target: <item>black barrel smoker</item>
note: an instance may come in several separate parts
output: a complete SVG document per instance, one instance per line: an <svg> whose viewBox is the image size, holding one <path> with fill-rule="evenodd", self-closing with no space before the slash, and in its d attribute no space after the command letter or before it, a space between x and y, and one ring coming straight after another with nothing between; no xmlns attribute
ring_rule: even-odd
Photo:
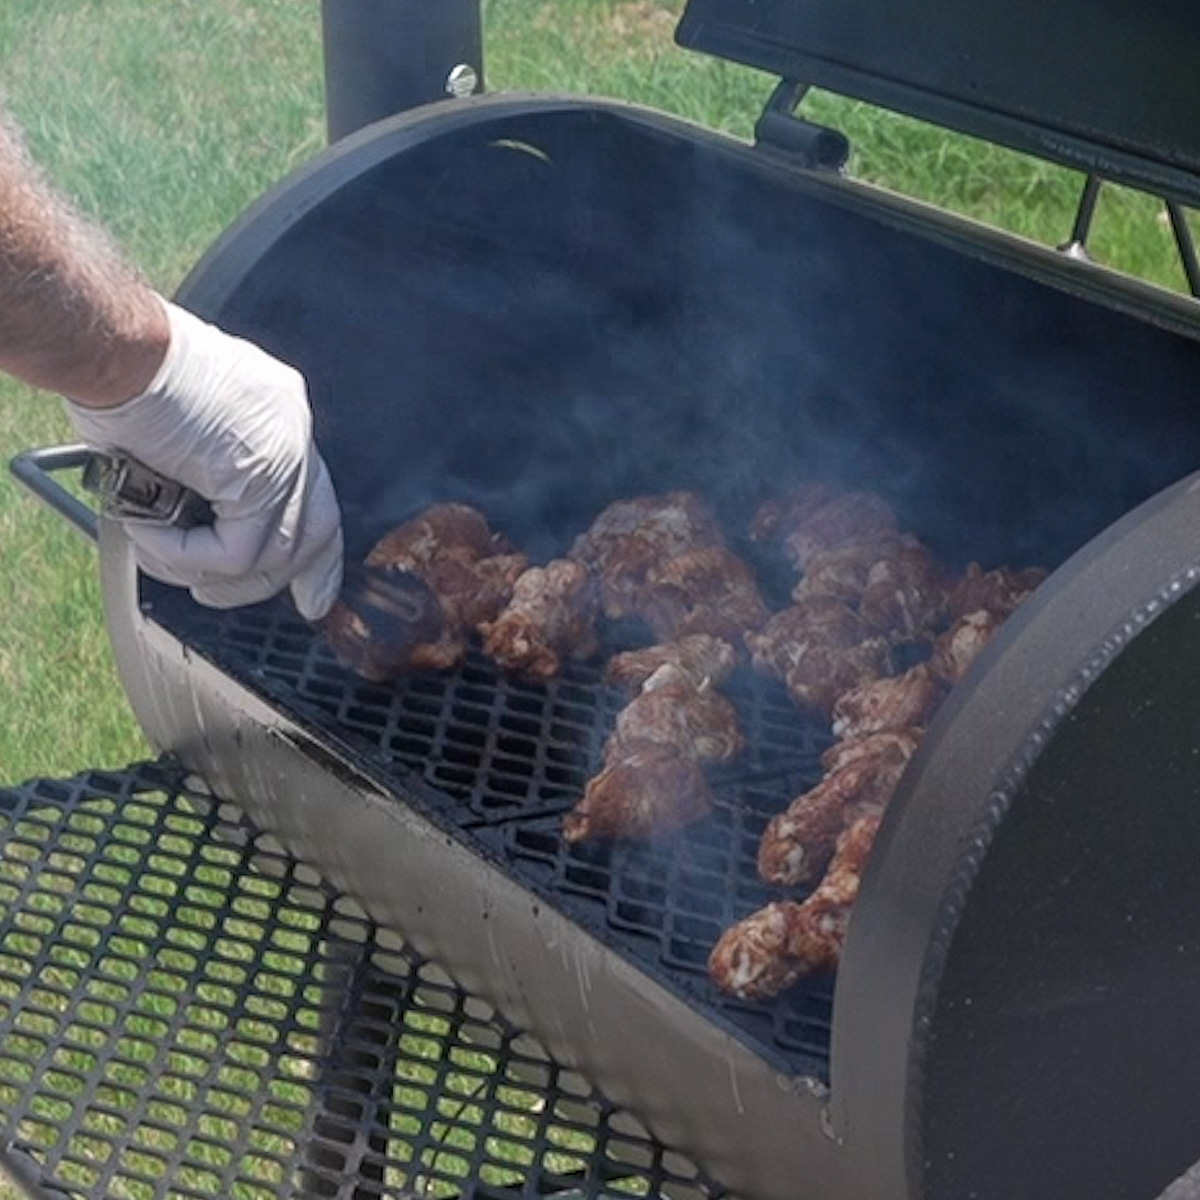
<svg viewBox="0 0 1200 1200"><path fill-rule="evenodd" d="M753 682L740 697L758 745L757 775L730 780L716 818L662 849L565 847L559 820L593 769L616 705L598 673L584 667L544 687L509 681L476 655L462 671L374 687L352 678L284 603L218 616L137 575L120 527L101 522L101 555L109 624L128 695L152 739L503 1012L747 1200L894 1200L1079 1196L1152 1200L1200 1157L1200 688L1200 405L1200 314L1195 301L1128 281L1081 257L1043 249L846 178L844 140L797 117L794 105L812 83L1165 195L1175 211L1200 197L1199 19L1183 6L900 5L888 0L689 0L677 40L763 69L780 80L751 146L646 109L584 97L490 96L437 103L353 131L263 199L217 242L180 291L180 301L297 364L309 377L320 443L342 497L351 554L431 500L472 502L538 559L557 553L611 499L684 487L702 492L737 530L761 500L809 477L880 492L948 563L1041 563L1053 573L945 704L888 811L855 907L840 969L767 1004L737 1004L714 993L702 964L718 930L764 900L753 874L753 833L813 775L824 732ZM350 5L357 42L370 45L372 12Z"/></svg>

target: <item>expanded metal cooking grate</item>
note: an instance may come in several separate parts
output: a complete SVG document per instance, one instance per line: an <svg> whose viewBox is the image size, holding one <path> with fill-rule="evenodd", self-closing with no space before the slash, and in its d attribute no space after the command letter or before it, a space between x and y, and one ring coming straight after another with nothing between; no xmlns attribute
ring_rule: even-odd
<svg viewBox="0 0 1200 1200"><path fill-rule="evenodd" d="M235 807L188 789L174 769L157 764L0 791L0 1166L37 1196L148 1200L153 1197L271 1198L530 1197L670 1196L679 1200L703 1200L717 1193L687 1160L662 1150L632 1118L608 1105L579 1074L557 1066L535 1042L468 995L246 821Z"/></svg>
<svg viewBox="0 0 1200 1200"><path fill-rule="evenodd" d="M818 757L829 741L828 727L804 718L781 689L746 669L722 689L737 706L749 748L737 763L711 775L718 804L710 818L679 835L652 845L569 845L560 837L561 817L581 798L587 779L601 768L602 748L626 697L603 683L598 668L575 665L544 686L508 678L478 653L458 672L413 674L388 685L366 684L338 663L324 643L282 603L220 614L199 608L168 589L154 589L153 612L175 635L213 658L221 668L308 721L413 802L499 855L514 876L678 992L802 1075L827 1082L833 980L825 975L803 982L773 1002L741 1003L719 993L707 978L706 958L723 929L781 894L763 886L756 872L757 847L767 820L822 776Z"/></svg>

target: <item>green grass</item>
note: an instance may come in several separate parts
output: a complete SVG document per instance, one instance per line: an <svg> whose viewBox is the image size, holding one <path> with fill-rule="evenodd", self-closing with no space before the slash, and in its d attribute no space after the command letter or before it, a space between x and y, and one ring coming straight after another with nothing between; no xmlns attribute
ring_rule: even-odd
<svg viewBox="0 0 1200 1200"><path fill-rule="evenodd" d="M183 0L154 6L139 0L8 0L0 9L0 84L46 170L83 208L109 228L156 284L169 293L218 234L255 198L322 147L324 135L319 6L287 0ZM93 550L3 478L0 488L0 782L123 763L147 752L116 678L102 622ZM746 138L774 83L763 74L676 49L671 34L683 0L483 0L487 34L487 74L490 88L583 92L638 101ZM1066 240L1081 180L1073 174L836 97L818 94L805 103L806 114L844 129L852 140L854 174L1053 245ZM1153 200L1114 189L1102 205L1093 245L1101 259L1176 288L1180 281L1167 228ZM0 379L0 455L70 437L57 401Z"/></svg>

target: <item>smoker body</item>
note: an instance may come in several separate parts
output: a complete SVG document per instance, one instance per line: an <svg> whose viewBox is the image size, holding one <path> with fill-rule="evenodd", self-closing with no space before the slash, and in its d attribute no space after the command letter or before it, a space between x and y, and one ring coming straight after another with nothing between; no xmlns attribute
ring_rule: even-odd
<svg viewBox="0 0 1200 1200"><path fill-rule="evenodd" d="M1200 828L1196 818L1195 582L1200 568L1200 499L1189 475L1200 460L1200 347L1193 305L838 177L819 174L654 112L589 100L512 96L434 106L352 134L267 196L215 245L180 291L181 301L296 364L309 379L319 440L343 502L350 554L362 553L387 526L438 499L475 503L540 560L560 551L607 501L686 486L701 491L735 530L764 498L808 477L879 491L945 562L1041 564L1057 570L945 705L890 808L857 905L833 996L829 1045L798 1059L763 1045L695 990L625 952L605 926L586 927L545 887L512 876L498 845L444 821L436 786L366 750L313 700L275 685L265 656L232 657L198 633L186 600L137 576L120 528L103 523L105 598L120 673L148 734L366 905L605 1089L738 1194L768 1200L1156 1194L1200 1154L1186 1083L1199 1037L1200 945L1186 928Z"/></svg>

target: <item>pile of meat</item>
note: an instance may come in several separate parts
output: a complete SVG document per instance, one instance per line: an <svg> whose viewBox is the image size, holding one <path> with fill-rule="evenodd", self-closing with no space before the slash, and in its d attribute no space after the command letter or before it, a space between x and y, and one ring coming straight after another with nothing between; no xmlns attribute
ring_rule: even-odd
<svg viewBox="0 0 1200 1200"><path fill-rule="evenodd" d="M441 610L436 630L423 622L409 638L372 638L380 627L360 597L343 596L323 625L330 644L361 675L379 681L412 670L460 666L473 636L502 670L536 680L551 680L568 660L591 660L601 651L601 622L619 622L643 631L648 645L611 656L605 678L627 697L604 749L603 764L562 826L567 841L649 838L684 828L713 810L709 769L735 760L746 748L736 708L721 688L742 665L780 681L800 710L828 723L836 740L822 758L824 776L767 824L758 851L758 871L765 883L805 897L779 899L726 930L711 953L709 972L718 988L745 999L775 995L803 975L836 965L859 880L882 815L936 708L1009 615L1045 576L1039 569L948 572L875 494L807 484L761 506L746 533L767 558L781 558L794 574L791 604L772 612L752 566L731 548L714 513L700 496L685 490L618 501L605 508L562 558L535 566L476 510L460 504L437 504L388 533L366 557L385 597L392 582L428 590Z"/></svg>
<svg viewBox="0 0 1200 1200"><path fill-rule="evenodd" d="M822 755L823 778L768 822L758 849L758 871L764 882L786 888L811 889L803 900L775 900L725 931L710 955L709 974L722 990L745 999L776 995L802 976L836 966L861 876L883 813L935 710L1011 613L1043 580L1045 571L1001 568L986 573L975 563L955 578L913 535L899 531L893 513L877 497L863 492L834 496L813 485L758 510L751 536L779 545L798 577L790 606L775 614L762 630L744 637L755 667L782 680L796 705L828 719L836 742Z"/></svg>

